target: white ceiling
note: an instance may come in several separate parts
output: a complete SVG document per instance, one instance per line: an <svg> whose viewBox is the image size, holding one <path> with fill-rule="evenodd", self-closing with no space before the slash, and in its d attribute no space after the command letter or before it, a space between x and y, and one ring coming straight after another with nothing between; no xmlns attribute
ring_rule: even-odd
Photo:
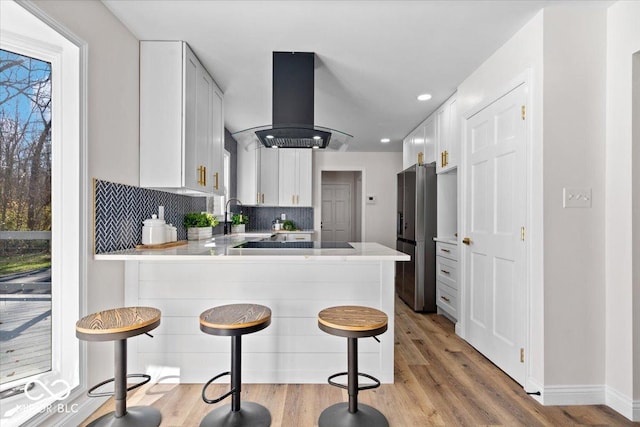
<svg viewBox="0 0 640 427"><path fill-rule="evenodd" d="M403 138L452 93L460 83L542 8L558 4L573 5L585 2L551 0L485 1L232 1L102 0L105 5L141 40L184 40L188 43L225 93L225 126L232 132L271 123L271 60L273 51L316 52L315 99L315 124L340 130L354 136L346 151L401 151ZM434 96L430 101L418 102L416 96L427 91ZM384 136L392 140L387 145L379 142Z"/></svg>

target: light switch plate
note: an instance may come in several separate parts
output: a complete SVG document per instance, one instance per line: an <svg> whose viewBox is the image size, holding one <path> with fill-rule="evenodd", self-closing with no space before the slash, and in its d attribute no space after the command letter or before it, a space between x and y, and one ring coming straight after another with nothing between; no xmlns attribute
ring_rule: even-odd
<svg viewBox="0 0 640 427"><path fill-rule="evenodd" d="M563 208L590 208L591 206L592 192L591 188L568 188L564 187L563 190Z"/></svg>

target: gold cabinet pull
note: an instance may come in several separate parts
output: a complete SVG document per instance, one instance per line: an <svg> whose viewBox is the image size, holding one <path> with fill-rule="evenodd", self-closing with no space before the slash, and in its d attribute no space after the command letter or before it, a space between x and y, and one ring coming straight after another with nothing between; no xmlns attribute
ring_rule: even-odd
<svg viewBox="0 0 640 427"><path fill-rule="evenodd" d="M203 170L202 175L203 173L203 181L202 185L206 187L206 166L202 166Z"/></svg>
<svg viewBox="0 0 640 427"><path fill-rule="evenodd" d="M259 204L260 202L260 193L257 193L256 196L256 204Z"/></svg>
<svg viewBox="0 0 640 427"><path fill-rule="evenodd" d="M219 174L217 171L214 175L215 179L215 183L214 187L216 191L217 190L219 189Z"/></svg>
<svg viewBox="0 0 640 427"><path fill-rule="evenodd" d="M295 204L295 195L292 195L292 205Z"/></svg>
<svg viewBox="0 0 640 427"><path fill-rule="evenodd" d="M198 179L197 183L200 185L204 185L204 168L202 165L198 167Z"/></svg>
<svg viewBox="0 0 640 427"><path fill-rule="evenodd" d="M296 204L299 204L299 195L296 195Z"/></svg>
<svg viewBox="0 0 640 427"><path fill-rule="evenodd" d="M442 253L443 252L449 253L452 252L448 249L441 248Z"/></svg>
<svg viewBox="0 0 640 427"><path fill-rule="evenodd" d="M442 151L441 154L441 167L444 167L445 166L444 161L444 151Z"/></svg>
<svg viewBox="0 0 640 427"><path fill-rule="evenodd" d="M419 152L417 155L417 164L419 165L423 165L424 161L424 156L423 152Z"/></svg>
<svg viewBox="0 0 640 427"><path fill-rule="evenodd" d="M470 245L472 242L470 238L468 237L466 237L462 239L462 243L466 245Z"/></svg>
<svg viewBox="0 0 640 427"><path fill-rule="evenodd" d="M450 272L446 270L442 269L440 271L444 274L450 275Z"/></svg>
<svg viewBox="0 0 640 427"><path fill-rule="evenodd" d="M263 192L261 195L261 203L264 204L265 202L265 195Z"/></svg>
<svg viewBox="0 0 640 427"><path fill-rule="evenodd" d="M449 160L449 155L448 150L445 150L445 166L448 166Z"/></svg>
<svg viewBox="0 0 640 427"><path fill-rule="evenodd" d="M441 296L441 299L447 302L450 302L450 299L444 296Z"/></svg>

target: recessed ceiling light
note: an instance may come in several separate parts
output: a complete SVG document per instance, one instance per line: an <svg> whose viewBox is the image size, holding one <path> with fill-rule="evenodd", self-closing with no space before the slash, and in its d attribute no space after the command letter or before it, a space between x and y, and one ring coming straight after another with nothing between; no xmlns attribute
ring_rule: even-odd
<svg viewBox="0 0 640 427"><path fill-rule="evenodd" d="M267 135L266 138L268 139L272 139L275 137L272 135Z"/></svg>
<svg viewBox="0 0 640 427"><path fill-rule="evenodd" d="M390 139L388 138L383 138L379 141L382 143L389 143L390 141Z"/></svg>
<svg viewBox="0 0 640 427"><path fill-rule="evenodd" d="M428 100L432 98L432 95L427 93L417 96L419 97L416 98L420 101L424 101Z"/></svg>
<svg viewBox="0 0 640 427"><path fill-rule="evenodd" d="M316 140L320 140L321 138L320 136L316 135L312 137L314 138L312 139Z"/></svg>

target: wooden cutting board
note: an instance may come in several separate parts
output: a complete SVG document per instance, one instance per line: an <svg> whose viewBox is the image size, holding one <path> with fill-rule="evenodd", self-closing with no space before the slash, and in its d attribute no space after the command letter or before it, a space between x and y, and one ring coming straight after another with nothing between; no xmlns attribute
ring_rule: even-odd
<svg viewBox="0 0 640 427"><path fill-rule="evenodd" d="M142 244L138 245L135 246L136 249L164 249L186 245L188 244L188 240L182 240L180 241L170 242L159 244L150 244L146 245Z"/></svg>

